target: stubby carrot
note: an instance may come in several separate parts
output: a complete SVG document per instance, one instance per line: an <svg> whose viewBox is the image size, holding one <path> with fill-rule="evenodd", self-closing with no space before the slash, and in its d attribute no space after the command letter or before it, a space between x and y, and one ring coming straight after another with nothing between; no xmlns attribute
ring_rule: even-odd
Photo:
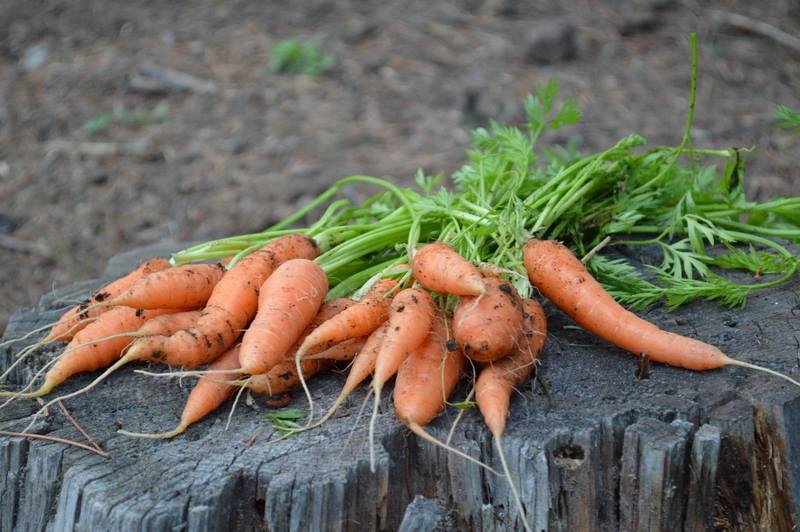
<svg viewBox="0 0 800 532"><path fill-rule="evenodd" d="M504 456L501 438L504 432L509 411L510 399L513 390L524 382L532 372L538 359L545 342L547 331L546 318L542 307L534 300L528 299L523 302L524 319L521 336L516 349L512 354L484 366L476 382L475 391L476 402L493 436L504 473L508 481L522 521L526 530L530 530L519 494L513 481Z"/></svg>
<svg viewBox="0 0 800 532"><path fill-rule="evenodd" d="M482 297L461 297L453 317L453 329L454 339L463 350L465 355L471 359L480 362L487 362L509 354L513 351L522 326L522 299L511 283L501 278L492 277L484 279L486 290Z"/></svg>
<svg viewBox="0 0 800 532"><path fill-rule="evenodd" d="M431 291L462 296L480 296L484 291L484 284L483 279L478 269L445 243L438 242L425 245L416 251L411 264L414 277L420 285Z"/></svg>
<svg viewBox="0 0 800 532"><path fill-rule="evenodd" d="M730 358L716 347L701 341L662 330L655 325L640 318L617 303L587 271L579 259L560 243L546 240L531 240L524 245L523 260L531 282L539 291L586 330L615 345L638 356L645 355L653 361L697 371L705 371L731 365L745 367L772 374L800 386L794 379L772 370Z"/></svg>
<svg viewBox="0 0 800 532"><path fill-rule="evenodd" d="M315 317L327 293L328 281L325 273L315 262L305 259L295 259L282 263L266 281L261 289L257 315L244 335L240 355L240 360L243 372L253 374L264 373L283 360L289 349L298 339L303 331Z"/></svg>
<svg viewBox="0 0 800 532"><path fill-rule="evenodd" d="M167 308L188 310L201 309L206 305L216 285L222 278L225 270L221 264L196 264L176 267L152 273L140 279L117 296L109 298L104 304L110 306L124 306L147 309L160 308Z"/></svg>

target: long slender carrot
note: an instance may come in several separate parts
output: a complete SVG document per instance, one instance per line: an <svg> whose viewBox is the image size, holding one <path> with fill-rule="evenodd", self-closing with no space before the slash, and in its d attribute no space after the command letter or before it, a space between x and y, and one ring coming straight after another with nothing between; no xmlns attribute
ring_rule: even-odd
<svg viewBox="0 0 800 532"><path fill-rule="evenodd" d="M490 277L483 280L486 287L485 293L480 297L461 297L453 317L453 332L455 341L459 344L468 358L480 362L487 362L509 354L513 351L522 326L522 300L512 284L502 278Z"/></svg>
<svg viewBox="0 0 800 532"><path fill-rule="evenodd" d="M104 304L110 306L126 306L145 309L160 308L166 308L192 310L201 308L206 305L216 285L222 278L225 270L221 264L196 264L176 267L152 273L140 279L121 293L108 299Z"/></svg>
<svg viewBox="0 0 800 532"><path fill-rule="evenodd" d="M261 290L258 312L243 338L240 357L243 372L253 374L265 373L272 367L281 362L289 349L298 339L305 328L313 321L328 291L328 281L325 273L315 262L304 259L294 259L281 264L265 282Z"/></svg>
<svg viewBox="0 0 800 532"><path fill-rule="evenodd" d="M504 433L509 410L510 398L514 389L525 381L534 368L545 342L547 332L546 317L542 308L535 300L527 299L523 302L524 319L523 330L516 350L510 355L485 366L478 377L475 389L476 402L494 438L503 470L508 482L525 529L530 530L519 494L513 481L504 455L501 438Z"/></svg>
<svg viewBox="0 0 800 532"><path fill-rule="evenodd" d="M123 349L134 340L131 336L122 334L137 331L148 319L174 311L165 309L147 310L119 307L110 310L76 334L66 347L65 352L48 371L40 388L32 392L19 393L9 392L0 392L0 397L34 398L44 396L71 376L83 372L95 371L100 368L106 367L119 357Z"/></svg>
<svg viewBox="0 0 800 532"><path fill-rule="evenodd" d="M617 303L587 271L582 263L563 245L555 241L531 240L524 247L523 254L524 264L530 279L539 291L586 330L615 345L638 356L643 354L653 361L697 371L704 371L731 365L750 368L772 374L800 386L794 379L773 370L730 358L716 347L701 341L662 330L655 325L640 318Z"/></svg>
<svg viewBox="0 0 800 532"><path fill-rule="evenodd" d="M414 350L425 341L432 326L436 312L436 307L430 295L421 289L409 288L398 293L392 300L388 325L376 358L372 382L374 402L369 432L371 468L374 472L374 429L379 407L381 391L385 383L395 374L402 363L408 356L410 351Z"/></svg>
<svg viewBox="0 0 800 532"><path fill-rule="evenodd" d="M432 291L462 296L480 296L484 291L484 281L478 269L445 243L438 242L424 245L415 252L411 265L414 278L425 288Z"/></svg>
<svg viewBox="0 0 800 532"><path fill-rule="evenodd" d="M303 235L294 234L281 237L246 257L231 268L216 285L201 316L195 326L169 336L155 335L137 340L129 349L122 363L134 360L152 360L187 368L195 368L213 360L232 347L242 332L251 322L257 311L259 291L264 282L280 264L289 259L298 258L314 259L318 254L318 249L314 241Z"/></svg>

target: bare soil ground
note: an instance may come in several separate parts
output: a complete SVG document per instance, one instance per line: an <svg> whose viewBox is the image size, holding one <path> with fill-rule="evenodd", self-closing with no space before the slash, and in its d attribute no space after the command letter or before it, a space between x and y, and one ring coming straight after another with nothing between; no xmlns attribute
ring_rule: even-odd
<svg viewBox="0 0 800 532"><path fill-rule="evenodd" d="M154 1L48 0L25 2L2 1L0 7L0 332L12 309L31 304L50 287L97 275L111 254L164 239L198 240L257 230L281 218L338 178L355 173L408 179L418 167L447 173L458 167L469 140L469 130L490 120L519 121L523 96L551 77L561 81L563 95L580 100L585 118L581 125L545 139L548 143L574 139L582 152L605 148L622 136L637 131L654 144L678 142L686 113L689 81L689 32L698 31L701 45L700 88L694 140L699 145L756 147L747 159L751 195L796 194L800 180L798 141L775 127L772 111L777 103L800 109L800 54L765 36L733 30L718 21L724 14L735 13L770 24L792 35L800 35L800 9L794 1L590 0L515 2L508 0L452 0L444 2L361 2L356 0L249 2L203 0L186 5ZM322 76L281 76L266 71L271 45L287 37L322 37L325 51L337 57L336 69ZM144 92L131 80L142 64L176 70L215 82L216 92L176 91ZM114 125L91 136L82 127L99 112L123 108L130 112L151 110L162 101L168 105L166 122L137 128ZM574 54L569 52L569 35L555 44L552 62L530 58L530 35L566 23L574 28ZM101 142L117 151L103 156L89 142Z"/></svg>

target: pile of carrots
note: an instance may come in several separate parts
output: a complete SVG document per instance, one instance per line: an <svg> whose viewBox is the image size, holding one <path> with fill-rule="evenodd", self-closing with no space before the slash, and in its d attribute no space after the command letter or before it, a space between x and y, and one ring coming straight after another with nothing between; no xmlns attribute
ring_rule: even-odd
<svg viewBox="0 0 800 532"><path fill-rule="evenodd" d="M658 362L701 372L733 365L767 372L800 386L798 382L775 371L730 358L713 345L662 330L625 309L618 301L641 308L664 300L671 308L696 298L717 299L729 305L743 304L749 291L786 282L800 269L800 260L774 237L800 244L800 198L777 199L762 203L743 201L742 168L737 150L693 150L727 159L723 175L705 172L701 183L689 182L696 169L679 165L691 127L692 103L682 145L636 153L643 140L633 134L605 152L536 166L533 145L544 129L560 127L574 112L574 105L554 106L558 87L551 84L526 101L527 132L494 124L491 131L477 130L468 162L453 176L456 192L438 187L438 177L416 176L420 192L369 176L347 176L283 221L259 233L224 238L180 251L170 259L152 258L63 314L40 341L19 352L17 360L0 376L0 382L31 353L49 342L68 342L63 352L44 365L24 389L0 392L8 400L44 397L77 373L105 370L87 386L46 403L34 416L26 432L50 404L90 391L117 369L133 361L156 363L180 369L159 375L200 377L188 398L178 424L159 435L119 431L125 435L158 439L177 436L244 390L268 396L271 403L302 387L310 406L306 422L288 432L309 431L325 423L360 385L371 377L368 391L374 402L369 439L373 441L375 417L384 386L394 377L393 403L396 415L414 434L493 471L490 467L432 437L424 428L443 410L468 364L476 368L474 399L492 435L523 524L524 511L504 458L502 443L512 394L534 371L547 337L547 320L535 293L545 297L586 330L631 353ZM344 386L328 411L317 417L307 380L339 364L350 365ZM597 251L608 242L660 247L664 261L646 276L623 259L600 256ZM709 266L741 269L778 278L757 283L737 284L711 272ZM354 184L381 187L382 191L357 205L335 195ZM325 212L309 227L296 228L299 221L327 204ZM710 256L705 249L721 243L728 248L726 255ZM693 38L693 70L696 74L696 43ZM557 240L567 241L583 260ZM642 237L620 241L619 234Z"/></svg>
<svg viewBox="0 0 800 532"><path fill-rule="evenodd" d="M174 429L157 435L119 431L123 434L151 438L174 437L215 410L241 388L275 398L302 384L311 404L307 425L296 430L309 430L325 422L354 390L370 376L376 411L384 385L394 376L394 407L398 418L416 434L470 460L476 460L432 438L423 428L440 413L462 376L468 360L480 367L474 390L476 403L495 439L504 472L510 480L501 445L512 392L528 378L535 367L547 335L546 318L538 301L521 296L513 285L492 267L477 268L445 243L428 243L412 251L410 265L400 264L387 269L384 277L374 279L361 299L329 298L329 278L316 261L320 251L315 240L296 233L277 238L227 269L219 263L173 266L161 258L148 260L126 276L100 289L83 303L67 311L36 346L53 341L69 341L64 352L53 360L37 390L0 393L10 398L43 397L74 374L106 368L90 385L47 403L39 412L54 403L89 391L119 367L133 361L147 361L192 370L208 364L207 370L188 373L200 376ZM522 261L535 288L587 330L636 355L646 354L653 361L700 371L730 365L753 366L729 358L714 346L662 330L621 307L587 271L581 261L559 242L532 239L523 247ZM315 424L312 401L305 380L345 360L351 367L341 393L329 410ZM522 513L522 507L512 481L512 490Z"/></svg>

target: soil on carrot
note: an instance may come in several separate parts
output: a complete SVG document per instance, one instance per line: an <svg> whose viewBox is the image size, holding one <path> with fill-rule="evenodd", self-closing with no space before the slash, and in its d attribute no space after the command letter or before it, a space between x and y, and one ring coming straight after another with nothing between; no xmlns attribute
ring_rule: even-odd
<svg viewBox="0 0 800 532"><path fill-rule="evenodd" d="M798 140L776 128L772 112L777 103L800 109L800 55L769 38L735 29L723 21L732 13L770 24L792 35L800 34L800 10L792 0L770 2L665 0L516 2L505 0L453 0L446 2L363 3L350 0L287 2L196 2L186 7L148 0L138 2L45 0L38 2L5 2L0 5L0 294L0 332L13 309L31 305L49 288L98 275L108 257L121 251L160 240L199 240L259 229L278 220L338 178L354 173L393 177L407 183L417 168L448 173L462 162L469 130L495 119L514 123L522 119L522 97L550 78L559 79L563 95L582 102L583 123L543 139L550 144L573 140L579 152L596 151L635 131L654 144L677 143L682 132L689 87L689 32L698 31L700 43L700 84L694 141L700 146L756 148L747 157L750 195L796 194L800 184ZM302 75L270 73L271 46L289 37L316 38L336 64L324 74ZM345 190L357 200L362 191Z"/></svg>

